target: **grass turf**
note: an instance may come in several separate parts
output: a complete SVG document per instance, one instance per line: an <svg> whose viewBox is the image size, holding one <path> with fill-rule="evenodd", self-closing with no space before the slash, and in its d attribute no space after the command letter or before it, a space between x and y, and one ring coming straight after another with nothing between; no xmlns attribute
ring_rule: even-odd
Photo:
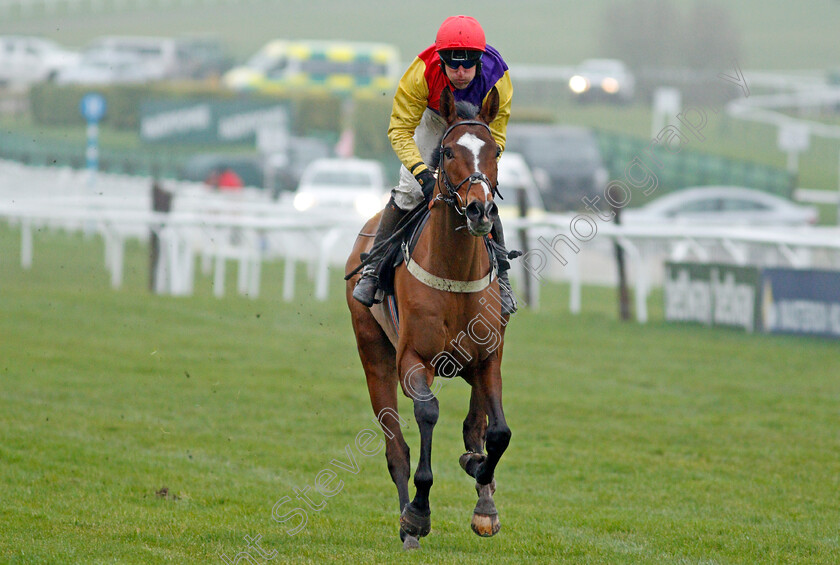
<svg viewBox="0 0 840 565"><path fill-rule="evenodd" d="M0 561L15 563L216 563L246 549L245 536L261 535L260 547L278 554L269 562L652 563L836 563L840 558L838 484L840 480L840 439L835 428L840 402L840 351L836 342L758 335L653 321L645 326L616 322L613 290L586 289L583 316L566 312L564 287L546 287L540 313L521 311L508 330L504 365L506 414L514 436L497 472L502 530L494 539L478 539L468 528L475 496L471 481L458 467L461 422L467 409L468 389L462 381L447 381L440 391L441 415L435 432L432 531L419 552L404 554L397 537L398 504L382 453L365 458L353 444L358 432L375 427L338 279L328 302L317 303L305 292L288 305L279 299L281 274L277 265L266 266L262 297L213 299L209 280L199 278L195 297L155 297L146 292L145 246L129 246L124 288L110 290L99 239L56 233L37 233L33 269L20 270L18 231L0 225ZM285 495L291 498L325 469L335 469L343 488L328 500L310 492L321 511L307 509L308 523L297 536L272 518L272 506ZM400 402L415 466L419 447L409 403ZM352 466L351 453L359 472L336 468L333 459Z"/></svg>

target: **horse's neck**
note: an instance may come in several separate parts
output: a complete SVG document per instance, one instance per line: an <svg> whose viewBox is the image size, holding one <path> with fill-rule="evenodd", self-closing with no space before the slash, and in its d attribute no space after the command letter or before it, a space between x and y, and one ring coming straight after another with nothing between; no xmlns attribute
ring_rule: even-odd
<svg viewBox="0 0 840 565"><path fill-rule="evenodd" d="M417 252L414 256L428 271L437 276L457 280L474 280L485 276L489 267L489 260L482 237L472 236L466 228L466 220L451 208L438 204L431 210L429 219L418 244Z"/></svg>

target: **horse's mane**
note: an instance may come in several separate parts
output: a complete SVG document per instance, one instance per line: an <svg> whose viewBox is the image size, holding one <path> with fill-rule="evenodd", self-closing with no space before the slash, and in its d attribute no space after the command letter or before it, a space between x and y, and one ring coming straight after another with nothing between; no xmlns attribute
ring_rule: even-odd
<svg viewBox="0 0 840 565"><path fill-rule="evenodd" d="M455 101L455 107L458 117L462 119L475 119L479 112L479 107L472 103L464 100L464 101ZM429 169L434 170L438 167L440 159L440 139L439 142L433 153L429 164L428 165Z"/></svg>

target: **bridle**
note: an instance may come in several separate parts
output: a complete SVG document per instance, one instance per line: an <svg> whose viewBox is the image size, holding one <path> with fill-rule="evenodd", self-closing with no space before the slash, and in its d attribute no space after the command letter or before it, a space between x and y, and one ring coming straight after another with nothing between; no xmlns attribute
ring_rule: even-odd
<svg viewBox="0 0 840 565"><path fill-rule="evenodd" d="M487 123L475 120L463 120L450 125L441 138L439 149L438 182L443 186L431 204L439 200L452 207L458 214L466 219L465 224L454 228L458 230L468 228L469 222L467 215L467 207L464 203L473 184L483 183L490 188L491 194L497 194L501 197L497 185L493 185L487 175L479 171L473 173L454 185L444 169L444 159L449 158L444 151L443 143L455 127L466 125L480 125L493 135ZM498 266L490 241L485 238L490 265L489 272L480 279L468 281L448 279L436 276L422 268L411 256L413 246L407 240L402 243L403 254L406 268L417 280L430 287L452 293L473 293L480 292L487 288L498 275ZM458 191L466 183L468 183L467 193L462 200ZM421 223L418 230L422 231L423 225ZM416 241L413 236L411 241ZM445 188L446 194L442 194Z"/></svg>
<svg viewBox="0 0 840 565"><path fill-rule="evenodd" d="M496 195L503 199L498 188L498 183L492 184L487 176L481 172L475 172L465 178L456 185L452 183L443 166L443 162L446 157L444 150L443 142L456 127L461 126L478 125L483 127L492 135L490 128L486 123L476 120L463 120L450 125L441 138L439 149L440 161L438 165L438 178L446 192L445 196L442 192L436 196L435 200L439 200L452 207L461 216L466 216L466 208L465 199L473 185L483 183L490 188L491 194ZM458 192L465 183L469 183L466 196L462 199Z"/></svg>

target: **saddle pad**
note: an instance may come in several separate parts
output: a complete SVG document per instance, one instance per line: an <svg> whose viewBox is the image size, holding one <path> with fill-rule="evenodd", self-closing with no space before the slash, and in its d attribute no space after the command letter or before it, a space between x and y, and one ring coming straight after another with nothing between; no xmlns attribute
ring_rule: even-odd
<svg viewBox="0 0 840 565"><path fill-rule="evenodd" d="M392 345L396 348L399 332L399 319L395 297L393 294L388 294L381 303L373 305L370 309L372 314L389 339Z"/></svg>
<svg viewBox="0 0 840 565"><path fill-rule="evenodd" d="M395 270L403 261L402 244L410 241L412 250L419 235L426 223L429 217L429 212L427 208L426 211L413 217L401 236L391 243L386 251L384 252L383 257L379 264L377 275L379 279L379 288L387 295L393 295L394 291L393 285Z"/></svg>

